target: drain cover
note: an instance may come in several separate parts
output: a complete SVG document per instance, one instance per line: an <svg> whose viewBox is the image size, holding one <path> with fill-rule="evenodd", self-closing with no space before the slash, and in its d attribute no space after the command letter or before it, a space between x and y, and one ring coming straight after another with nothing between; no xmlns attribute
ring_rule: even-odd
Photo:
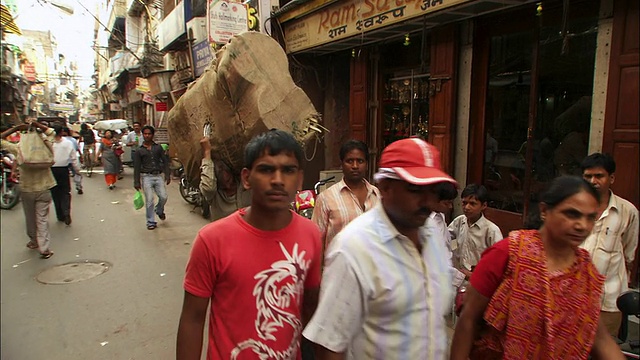
<svg viewBox="0 0 640 360"><path fill-rule="evenodd" d="M78 282L90 279L102 274L109 270L112 265L110 263L103 261L98 261L86 260L81 262L73 262L52 267L43 271L37 275L36 280L41 283L46 284L66 284Z"/></svg>

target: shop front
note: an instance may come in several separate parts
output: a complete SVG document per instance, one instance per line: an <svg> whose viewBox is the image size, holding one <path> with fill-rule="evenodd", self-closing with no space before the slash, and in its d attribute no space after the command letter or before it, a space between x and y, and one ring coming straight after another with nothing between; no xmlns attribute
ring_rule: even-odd
<svg viewBox="0 0 640 360"><path fill-rule="evenodd" d="M440 148L444 170L453 175L462 186L472 183L483 184L489 191L489 203L485 215L500 227L504 235L514 229L522 228L537 211L540 196L554 178L563 175L581 175L580 162L591 152L611 153L617 164L614 192L639 207L640 119L637 103L640 68L638 52L638 1L623 0L527 1L500 2L480 1L424 1L418 2L354 0L334 2L317 0L276 15L283 30L279 38L296 67L329 64L325 82L318 86L304 77L297 80L308 94L322 93L324 122L335 142L325 140L326 170L339 167L337 153L342 140L355 137L369 143L372 174L381 150L392 141L411 136L421 136ZM339 80L338 58L349 58L348 83ZM638 259L638 255L632 269L632 282L638 282Z"/></svg>

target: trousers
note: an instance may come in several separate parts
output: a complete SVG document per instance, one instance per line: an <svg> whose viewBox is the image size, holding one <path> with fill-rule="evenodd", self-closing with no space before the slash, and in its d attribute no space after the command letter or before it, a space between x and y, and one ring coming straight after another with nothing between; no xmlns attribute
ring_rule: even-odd
<svg viewBox="0 0 640 360"><path fill-rule="evenodd" d="M69 173L69 167L51 167L52 173L56 181L56 185L51 189L51 193L55 209L57 219L60 221L64 221L66 217L71 215L71 189Z"/></svg>
<svg viewBox="0 0 640 360"><path fill-rule="evenodd" d="M38 244L40 253L44 253L48 251L50 243L49 222L48 224L49 208L52 201L52 196L49 190L36 192L25 192L21 193L23 210L25 215L26 231L30 241Z"/></svg>

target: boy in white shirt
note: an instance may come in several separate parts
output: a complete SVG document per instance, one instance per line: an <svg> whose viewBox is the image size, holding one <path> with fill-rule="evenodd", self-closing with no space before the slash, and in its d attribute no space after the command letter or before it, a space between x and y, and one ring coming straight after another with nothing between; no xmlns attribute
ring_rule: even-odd
<svg viewBox="0 0 640 360"><path fill-rule="evenodd" d="M483 212L487 208L488 192L484 186L476 184L469 184L463 191L461 195L463 212L464 214L459 216L452 221L448 228L453 238L450 246L454 253L454 266L461 272L469 278L474 267L476 266L483 252L488 248L503 238L503 236L498 226L484 217Z"/></svg>

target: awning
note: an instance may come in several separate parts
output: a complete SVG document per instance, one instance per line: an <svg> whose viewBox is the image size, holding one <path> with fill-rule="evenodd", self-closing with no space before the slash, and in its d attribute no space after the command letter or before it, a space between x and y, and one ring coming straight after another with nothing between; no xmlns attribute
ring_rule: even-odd
<svg viewBox="0 0 640 360"><path fill-rule="evenodd" d="M3 31L8 33L12 33L18 35L22 35L21 31L14 21L14 18L8 8L4 4L0 4L0 23Z"/></svg>

